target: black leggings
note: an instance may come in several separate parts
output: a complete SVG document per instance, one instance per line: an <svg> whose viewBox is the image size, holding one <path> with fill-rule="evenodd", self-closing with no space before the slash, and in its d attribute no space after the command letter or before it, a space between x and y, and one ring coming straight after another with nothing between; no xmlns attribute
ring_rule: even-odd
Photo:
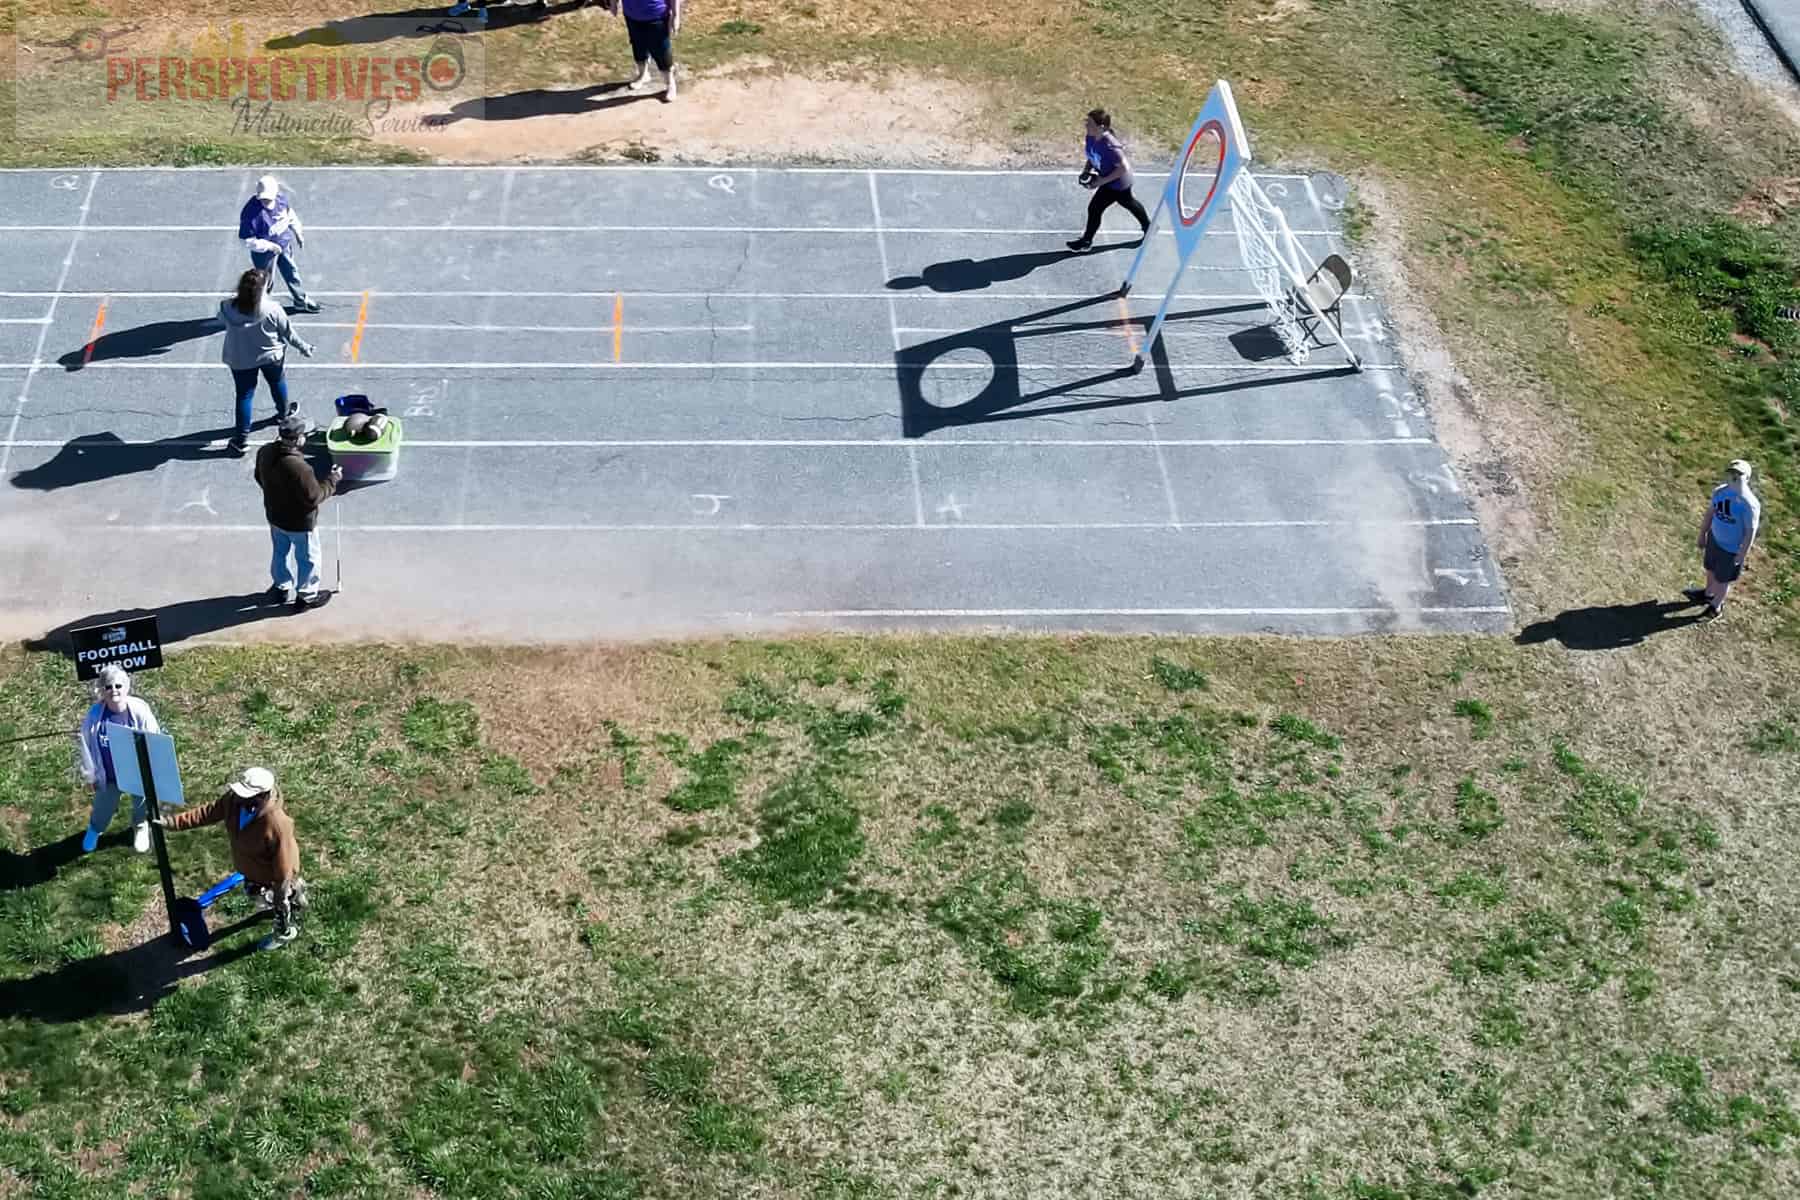
<svg viewBox="0 0 1800 1200"><path fill-rule="evenodd" d="M1103 187L1094 190L1094 194L1089 204L1086 227L1080 240L1085 243L1091 243L1099 228L1102 216L1108 206L1117 203L1134 215L1146 233L1150 219L1144 207L1133 195L1130 187Z"/></svg>

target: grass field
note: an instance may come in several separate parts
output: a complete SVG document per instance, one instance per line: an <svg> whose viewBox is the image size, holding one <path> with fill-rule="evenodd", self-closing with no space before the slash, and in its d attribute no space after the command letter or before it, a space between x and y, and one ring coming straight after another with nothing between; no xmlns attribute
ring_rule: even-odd
<svg viewBox="0 0 1800 1200"><path fill-rule="evenodd" d="M1800 713L1743 724L1738 797L1696 795L1705 764L1634 759L1629 734L1492 642L1326 644L1094 641L816 641L550 653L219 650L186 654L145 686L198 781L264 761L285 779L316 898L302 942L247 957L262 922L186 966L147 941L162 930L152 867L116 833L97 855L54 867L26 852L0 856L0 1069L0 1189L45 1196L1323 1196L1785 1194L1800 1176L1800 1050L1790 926L1798 891L1787 850ZM8 842L67 848L86 812L58 740L0 759ZM0 697L9 727L66 717L65 662L12 657ZM217 829L171 836L185 891L196 892L228 869Z"/></svg>
<svg viewBox="0 0 1800 1200"><path fill-rule="evenodd" d="M1792 844L1800 793L1800 545L1794 533L1800 354L1796 129L1732 74L1710 28L1676 4L1377 0L1020 0L1001 9L849 2L702 6L682 52L699 69L755 54L795 71L939 70L994 97L979 137L1039 144L1093 102L1111 106L1142 148L1178 135L1214 77L1234 79L1262 159L1341 170L1355 181L1357 253L1399 308L1439 428L1454 427L1527 634L1512 640L831 640L551 651L341 648L188 650L143 685L206 790L254 757L284 774L316 899L304 940L276 955L244 953L262 926L230 933L215 960L167 955L154 871L115 836L99 855L63 862L86 810L61 741L0 747L0 1196L1207 1196L1339 1198L1788 1196L1800 1189L1800 888ZM1758 463L1766 548L1724 623L1629 641L1630 606L1691 583L1697 509L1726 459ZM488 37L493 91L543 86L621 67L622 50L557 21ZM268 145L100 133L77 141L0 144L4 161L262 161ZM0 657L0 737L67 725L77 706L66 662L12 651ZM198 891L225 871L224 838L212 829L174 836L184 887ZM388 153L348 140L283 144L284 162ZM296 31L355 6L288 4ZM50 0L33 15L75 19L104 8Z"/></svg>

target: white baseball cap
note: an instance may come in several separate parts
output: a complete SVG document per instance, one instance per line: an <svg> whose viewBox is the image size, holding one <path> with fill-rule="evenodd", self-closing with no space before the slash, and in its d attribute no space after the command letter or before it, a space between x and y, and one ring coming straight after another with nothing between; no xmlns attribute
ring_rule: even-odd
<svg viewBox="0 0 1800 1200"><path fill-rule="evenodd" d="M1752 466L1747 460L1737 459L1728 464L1728 471L1733 474L1739 476L1747 481L1751 478L1753 471Z"/></svg>
<svg viewBox="0 0 1800 1200"><path fill-rule="evenodd" d="M275 787L275 777L271 771L260 767L252 767L243 771L238 778L232 781L229 786L231 791L238 796L246 799L269 792Z"/></svg>
<svg viewBox="0 0 1800 1200"><path fill-rule="evenodd" d="M277 179L272 175L264 175L257 180L255 197L259 200L273 200L279 195L279 185Z"/></svg>

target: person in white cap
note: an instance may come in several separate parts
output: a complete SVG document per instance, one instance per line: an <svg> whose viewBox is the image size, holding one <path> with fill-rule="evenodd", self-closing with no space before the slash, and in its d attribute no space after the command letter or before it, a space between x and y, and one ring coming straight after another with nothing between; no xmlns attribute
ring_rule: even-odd
<svg viewBox="0 0 1800 1200"><path fill-rule="evenodd" d="M277 266L298 310L309 312L320 312L320 306L309 298L292 257L293 250L304 246L303 227L296 209L275 175L265 175L258 179L255 192L241 209L239 235L250 253L252 264L257 269L268 273Z"/></svg>
<svg viewBox="0 0 1800 1200"><path fill-rule="evenodd" d="M93 853L101 836L115 816L121 795L114 763L114 752L136 754L132 738L111 736L114 728L161 733L155 714L144 700L131 694L130 674L115 663L101 668L95 681L98 700L89 710L77 734L76 768L83 781L93 789L90 819L82 841L83 853ZM150 848L145 799L132 797L133 848L141 854Z"/></svg>
<svg viewBox="0 0 1800 1200"><path fill-rule="evenodd" d="M1742 572L1757 535L1760 521L1760 502L1749 486L1753 470L1749 462L1739 459L1728 464L1726 481L1713 491L1708 508L1701 522L1697 544L1703 555L1705 587L1684 589L1684 594L1691 603L1706 603L1706 617L1715 618L1721 614L1731 586Z"/></svg>
<svg viewBox="0 0 1800 1200"><path fill-rule="evenodd" d="M299 934L298 911L307 908L305 884L300 875L300 859L292 820L285 810L273 772L260 766L244 770L214 803L161 818L159 822L170 832L216 823L225 824L235 869L245 876L246 892L274 910L274 930L262 945L273 949L294 940Z"/></svg>

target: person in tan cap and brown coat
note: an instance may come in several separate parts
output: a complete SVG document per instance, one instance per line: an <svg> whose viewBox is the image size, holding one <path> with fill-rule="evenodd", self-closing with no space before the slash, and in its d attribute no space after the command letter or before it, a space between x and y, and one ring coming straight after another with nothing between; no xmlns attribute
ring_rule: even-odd
<svg viewBox="0 0 1800 1200"><path fill-rule="evenodd" d="M299 934L297 911L308 907L293 824L283 805L273 772L258 766L243 771L214 803L163 818L162 823L170 832L221 822L226 827L235 869L245 877L246 891L274 910L274 929L263 948L276 948L295 939Z"/></svg>

